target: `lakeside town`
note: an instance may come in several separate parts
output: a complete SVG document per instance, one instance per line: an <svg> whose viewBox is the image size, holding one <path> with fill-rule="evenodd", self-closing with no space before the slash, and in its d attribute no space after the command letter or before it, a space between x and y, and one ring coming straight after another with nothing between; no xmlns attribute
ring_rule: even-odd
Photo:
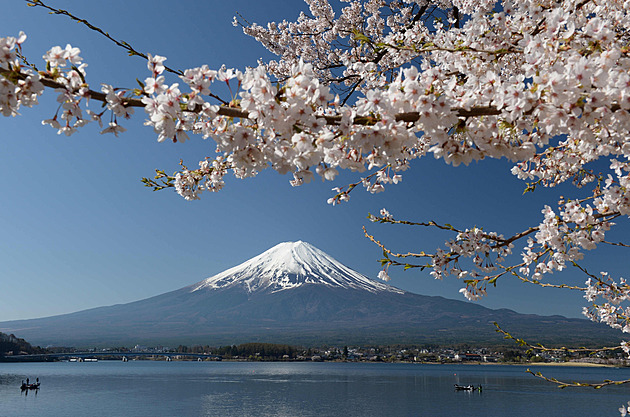
<svg viewBox="0 0 630 417"><path fill-rule="evenodd" d="M388 346L368 347L355 346L331 347L327 346L306 348L287 345L263 343L247 343L217 348L208 346L196 345L189 346L181 345L175 348L160 346L151 347L140 345L132 347L78 349L73 348L50 347L44 350L50 355L64 355L71 358L74 353L82 360L118 360L122 357L126 360L196 360L259 361L307 361L320 362L325 361L366 362L454 364L459 363L492 364L549 364L619 366L630 366L630 360L620 351L611 351L589 354L574 352L568 349L539 352L523 349L503 347L487 348L460 346L456 348L452 347L427 346L423 347ZM4 353L4 360L17 360L28 352L16 352L10 351Z"/></svg>
<svg viewBox="0 0 630 417"><path fill-rule="evenodd" d="M248 343L218 347L197 344L188 346L180 344L176 347L136 345L132 347L85 348L48 346L44 348L32 345L26 341L13 335L0 333L0 362L41 361L78 359L83 360L180 360L272 361L305 361L386 362L452 364L457 363L502 364L586 364L606 366L630 366L630 359L620 350L606 350L592 353L566 348L538 351L519 346L510 346L478 347L462 344L454 346L426 345L422 346L396 345L366 346L333 346L305 347L286 344L260 343Z"/></svg>

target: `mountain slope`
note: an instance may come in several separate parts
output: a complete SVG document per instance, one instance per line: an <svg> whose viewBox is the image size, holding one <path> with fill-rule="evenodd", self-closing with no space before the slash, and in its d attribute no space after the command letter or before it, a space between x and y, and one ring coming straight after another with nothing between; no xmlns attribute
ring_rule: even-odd
<svg viewBox="0 0 630 417"><path fill-rule="evenodd" d="M521 337L548 343L571 344L587 344L618 341L618 333L608 328L584 320L519 314L509 310L492 310L472 303L413 294L370 279L346 267L323 252L305 242L289 242L280 244L242 264L188 287L136 302L92 309L54 317L0 323L0 331L15 333L41 345L108 345L198 343L217 345L257 341L280 343L320 344L325 343L499 343L503 340L495 332L491 322L497 321L505 328Z"/></svg>

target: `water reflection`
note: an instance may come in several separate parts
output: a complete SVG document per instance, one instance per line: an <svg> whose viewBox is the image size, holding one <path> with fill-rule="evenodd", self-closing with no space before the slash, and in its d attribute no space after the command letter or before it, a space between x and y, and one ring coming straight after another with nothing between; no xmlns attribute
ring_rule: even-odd
<svg viewBox="0 0 630 417"><path fill-rule="evenodd" d="M20 389L21 392L25 397L29 395L29 392L32 392L31 396L32 395L33 395L37 396L39 389L40 388L35 388L33 389Z"/></svg>
<svg viewBox="0 0 630 417"><path fill-rule="evenodd" d="M60 363L44 364L13 364L0 367L1 416L39 417L43 415L84 416L140 415L163 416L179 415L236 417L245 415L283 416L411 416L464 415L474 417L497 415L520 417L536 415L569 415L576 417L614 414L619 406L630 398L623 386L604 390L560 390L525 373L525 368L494 366L333 363L254 363L158 362L142 361L125 363L101 361L87 366ZM564 379L601 379L616 372L615 379L630 378L630 370L553 369L555 376ZM18 394L21 380L27 375L39 375L45 382L44 390ZM455 383L463 385L483 385L483 391L454 391Z"/></svg>

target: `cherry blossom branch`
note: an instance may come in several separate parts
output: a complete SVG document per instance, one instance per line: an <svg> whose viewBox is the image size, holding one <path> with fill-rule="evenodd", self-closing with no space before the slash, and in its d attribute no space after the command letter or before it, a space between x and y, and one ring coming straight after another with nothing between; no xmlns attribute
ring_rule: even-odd
<svg viewBox="0 0 630 417"><path fill-rule="evenodd" d="M392 44L383 44L382 46L393 50L404 51L411 51L418 54L434 52L439 52L462 53L469 52L482 54L486 54L494 56L501 56L511 54L522 54L524 50L517 49L514 47L494 49L490 50L480 49L468 46L462 46L454 48L435 46L422 47L412 46L399 46Z"/></svg>
<svg viewBox="0 0 630 417"><path fill-rule="evenodd" d="M589 272L588 271L587 269L577 263L576 261L572 260L571 262L573 266L580 270L581 271L586 275L591 278L598 281L602 282L600 278L597 276ZM585 290L585 289L586 288L582 289Z"/></svg>
<svg viewBox="0 0 630 417"><path fill-rule="evenodd" d="M403 220L397 220L392 217L386 216L376 216L369 214L368 217L372 222L385 223L396 224L400 224L414 226L435 227L442 230L453 231L453 232L462 233L462 231L453 227L452 225L448 224L441 225L433 221L425 222L415 222Z"/></svg>
<svg viewBox="0 0 630 417"><path fill-rule="evenodd" d="M128 43L122 40L118 40L110 35L109 33L94 25L85 19L76 16L66 10L55 8L46 4L41 0L26 0L28 7L42 7L50 11L49 13L52 14L63 15L69 17L70 19L83 25L105 37L118 46L126 50L130 56L136 55L148 60L148 55L135 49ZM165 70L176 75L183 75L182 71L165 66Z"/></svg>
<svg viewBox="0 0 630 417"><path fill-rule="evenodd" d="M368 215L369 219L374 222L415 226L433 227L457 233L457 239L448 243L450 251L446 252L439 249L435 254L417 253L394 253L364 229L365 236L382 249L385 258L381 260L383 276L388 278L387 269L391 266L402 266L406 268L423 268L433 266L437 278L445 274L454 274L464 279L466 286L463 290L466 296L475 299L485 294L488 284L496 285L497 279L509 273L525 282L545 287L587 291L589 287L541 282L540 277L544 273L555 268L563 269L556 259L559 251L550 246L543 245L538 253L531 250L532 242L528 246L528 255L523 262L509 266L502 265L503 253L499 254L493 263L489 258L489 253L504 250L506 255L510 253L514 242L535 233L540 234L542 226L531 227L506 239L493 233L486 233L479 229L461 231L449 224L439 225L434 222L415 222L396 220L383 208L380 216ZM590 233L591 228L600 228L609 224L611 220L619 216L619 213L609 212L607 213L596 213L592 215L593 220L585 227L577 223L582 220L574 220L553 218L557 227L566 228L566 233L578 234L586 232ZM457 264L463 255L467 257L474 257L474 263L485 275L479 278L477 272L464 270L457 266L452 266L450 270L445 266ZM432 258L432 265L417 265L399 261L391 258L421 257L422 256ZM560 201L568 207L578 207L593 197L570 201ZM568 261L583 271L593 279L598 279L578 264L573 258ZM536 264L536 272L533 277L529 277L529 267ZM626 321L627 315L617 312L618 321ZM490 270L499 268L503 271L496 274L486 274ZM576 221L575 228L569 228L571 221ZM482 265L484 256L487 264ZM544 257L548 260L543 262Z"/></svg>
<svg viewBox="0 0 630 417"><path fill-rule="evenodd" d="M500 265L498 266L504 269L504 272L499 275L503 275L506 273L510 273L517 278L522 281L531 284L539 286L543 288L572 289L571 290L585 291L588 288L574 285L562 284L556 284L543 282L539 280L530 278L522 274L518 273L518 269L526 266L527 264L524 262L508 267L504 267ZM543 257L550 254L552 250L548 249L538 254L534 261L536 262ZM491 281L497 279L494 277L488 277ZM575 267L579 264L574 263Z"/></svg>
<svg viewBox="0 0 630 417"><path fill-rule="evenodd" d="M50 11L51 14L64 15L77 22L100 34L118 46L126 50L129 56L139 56L147 60L149 59L148 55L135 49L131 44L123 40L118 40L110 35L109 33L94 25L85 19L76 16L66 10L61 9L57 9L51 6L47 5L41 0L26 0L28 7L42 7ZM165 71L172 73L179 76L183 76L184 72L181 70L171 68L165 65ZM227 102L212 93L208 95L218 100L224 104L228 104ZM136 103L135 105L130 102L129 106L138 107L143 107L143 105ZM100 101L104 101L97 98L92 97Z"/></svg>
<svg viewBox="0 0 630 417"><path fill-rule="evenodd" d="M590 387L595 389L599 389L607 386L616 385L621 385L625 384L630 383L630 379L624 380L607 380L597 383L575 382L576 381L568 382L564 382L557 379L553 377L548 377L544 376L541 372L534 372L528 369L527 368L527 372L536 377L544 380L558 385L558 388L577 387Z"/></svg>
<svg viewBox="0 0 630 417"><path fill-rule="evenodd" d="M622 243L623 242L612 242L602 241L601 243L610 245L614 246L629 247L630 247L630 245Z"/></svg>
<svg viewBox="0 0 630 417"><path fill-rule="evenodd" d="M511 334L503 329L494 321L495 330L503 335L504 339L513 340L518 346L528 348L528 353L536 351L545 352L557 352L580 353L585 353L592 354L604 352L611 352L628 349L624 341L620 346L603 347L599 348L588 348L584 347L576 348L561 347L557 348L549 348L540 343L532 344L520 338L515 337ZM534 372L527 368L527 372L536 377L555 384L560 388L573 387L590 387L597 389L612 385L621 385L630 383L630 379L613 381L607 380L597 383L590 383L571 381L573 382L564 382L552 377L548 377L539 372Z"/></svg>
<svg viewBox="0 0 630 417"><path fill-rule="evenodd" d="M387 254L396 258L417 257L427 257L431 258L433 256L424 252L416 253L409 252L405 254L399 253L394 253L383 244L379 241L372 235L368 233L366 227L362 225L362 229L364 233L364 236L381 248L383 252Z"/></svg>
<svg viewBox="0 0 630 417"><path fill-rule="evenodd" d="M28 78L28 74L23 73L19 69L8 70L0 67L0 76L1 76L9 80L25 80ZM44 75L39 80L44 86L53 89L66 89L66 85L56 81L45 73L40 72L40 75ZM86 93L90 98L107 104L106 95L104 93L92 90L87 90ZM145 107L144 103L139 99L128 97L130 98L125 98L123 105L126 107Z"/></svg>
<svg viewBox="0 0 630 417"><path fill-rule="evenodd" d="M458 117L477 117L498 115L502 112L490 106L482 106L469 109L455 108L452 109ZM245 119L250 118L250 113L240 108L229 105L220 105L216 114L223 116ZM395 120L410 123L418 121L421 116L418 112L409 112L405 113L400 113L395 115ZM0 68L0 75L8 79L18 79L22 80L26 79L28 75L19 71ZM44 86L54 89L65 89L65 85L52 79L45 73L41 73L42 76L41 81ZM352 125L373 125L378 119L373 116L355 116L352 121ZM137 107L142 108L146 106L140 98L126 97L122 103L124 107ZM86 92L90 98L107 104L106 95L104 93L88 89ZM334 126L340 124L343 116L339 116L321 115L320 117L326 121L328 125ZM186 112L197 113L202 110L198 106L191 109L185 109Z"/></svg>
<svg viewBox="0 0 630 417"><path fill-rule="evenodd" d="M458 233L464 233L464 231L456 228L450 224L446 223L442 225L433 221L425 222L416 222L404 220L396 220L390 215L380 216L376 216L369 214L368 217L372 222L407 225L412 226L435 227L442 230L451 231ZM485 239L496 241L496 247L506 246L517 240L521 239L539 230L539 227L531 227L524 231L516 234L508 238L502 238L492 234L481 234Z"/></svg>
<svg viewBox="0 0 630 417"><path fill-rule="evenodd" d="M531 351L552 352L586 353L595 353L611 351L617 351L622 350L622 346L616 346L596 348L588 348L584 347L574 348L565 347L565 346L554 348L547 347L540 343L532 344L520 338L515 337L507 331L501 328L497 322L492 323L496 327L495 331L502 334L505 339L514 341L518 346L527 348Z"/></svg>

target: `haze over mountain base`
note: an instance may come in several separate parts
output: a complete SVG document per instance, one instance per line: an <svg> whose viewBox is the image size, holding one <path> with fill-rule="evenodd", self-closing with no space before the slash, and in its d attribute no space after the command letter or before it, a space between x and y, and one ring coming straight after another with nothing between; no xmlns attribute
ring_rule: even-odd
<svg viewBox="0 0 630 417"><path fill-rule="evenodd" d="M518 337L548 344L581 346L619 343L620 334L606 326L579 319L570 319L559 316L522 315L507 309L493 310L468 302L413 294L368 278L348 268L320 250L305 242L285 242L242 264L188 287L132 303L97 308L64 315L37 319L0 322L0 331L14 334L38 345L81 346L207 344L216 346L258 341L263 342L313 345L330 344L453 344L492 345L505 343L492 324L495 320L506 330Z"/></svg>

